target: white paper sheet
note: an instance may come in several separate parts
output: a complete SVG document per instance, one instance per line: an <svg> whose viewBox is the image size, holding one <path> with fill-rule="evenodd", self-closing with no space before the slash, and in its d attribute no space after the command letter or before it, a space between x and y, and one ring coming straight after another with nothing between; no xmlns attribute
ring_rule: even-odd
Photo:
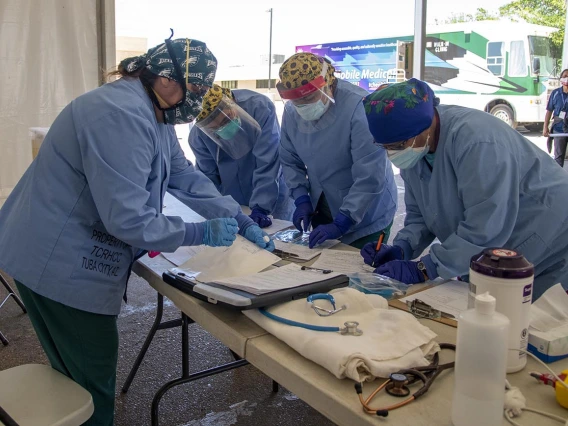
<svg viewBox="0 0 568 426"><path fill-rule="evenodd" d="M161 255L176 266L179 266L183 264L198 253L206 249L207 246L201 245L199 246L184 246L180 247L173 253L166 253L162 252Z"/></svg>
<svg viewBox="0 0 568 426"><path fill-rule="evenodd" d="M263 228L263 231L267 233L269 235L271 235L277 232L294 226L292 222L287 221L278 219L271 218L272 222L272 225L266 228Z"/></svg>
<svg viewBox="0 0 568 426"><path fill-rule="evenodd" d="M415 293L399 300L404 302L411 301L418 299L426 303L435 309L439 310L444 313L452 315L457 320L460 313L468 309L468 304L469 284L465 282L452 280L448 282L441 284L427 290Z"/></svg>
<svg viewBox="0 0 568 426"><path fill-rule="evenodd" d="M317 282L338 276L340 273L332 273L324 274L320 271L308 270L302 270L300 265L293 264L289 264L282 267L273 269L269 271L240 277L223 279L214 281L218 284L252 293L258 295Z"/></svg>
<svg viewBox="0 0 568 426"><path fill-rule="evenodd" d="M237 238L230 247L207 247L179 267L190 276L201 282L212 282L219 279L242 276L256 273L279 261L280 258L252 243L239 235L237 235Z"/></svg>
<svg viewBox="0 0 568 426"><path fill-rule="evenodd" d="M288 260L308 261L314 258L320 254L324 249L328 249L340 243L340 240L330 240L326 241L322 244L312 249L309 248L309 247L298 244L286 243L278 240L274 240L276 249L284 252L281 258ZM288 258L286 254L290 255L292 256Z"/></svg>
<svg viewBox="0 0 568 426"><path fill-rule="evenodd" d="M565 327L568 323L568 295L561 284L557 284L550 288L537 300L532 304L530 314L530 326L533 328L542 332L548 332L561 327Z"/></svg>
<svg viewBox="0 0 568 426"><path fill-rule="evenodd" d="M373 272L375 268L365 264L362 257L359 252L352 251L332 250L325 249L321 252L320 256L312 266L314 268L330 270L341 273Z"/></svg>

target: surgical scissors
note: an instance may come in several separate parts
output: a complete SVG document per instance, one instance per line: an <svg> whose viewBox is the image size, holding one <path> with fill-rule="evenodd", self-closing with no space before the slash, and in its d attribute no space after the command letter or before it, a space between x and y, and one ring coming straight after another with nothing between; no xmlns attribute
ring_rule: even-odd
<svg viewBox="0 0 568 426"><path fill-rule="evenodd" d="M365 400L362 394L362 383L356 383L355 388L365 412L368 414L372 414L383 417L388 416L388 412L406 405L417 399L426 393L436 378L445 370L454 368L455 361L442 364L439 363L440 356L438 351L433 357L431 364L427 366L400 370L390 375L389 379L382 384L370 395ZM399 397L409 397L398 403L382 408L377 409L369 406L373 398L383 389L391 395ZM441 350L447 349L455 352L457 346L447 343L440 343ZM422 386L411 395L408 386L418 382L422 382Z"/></svg>

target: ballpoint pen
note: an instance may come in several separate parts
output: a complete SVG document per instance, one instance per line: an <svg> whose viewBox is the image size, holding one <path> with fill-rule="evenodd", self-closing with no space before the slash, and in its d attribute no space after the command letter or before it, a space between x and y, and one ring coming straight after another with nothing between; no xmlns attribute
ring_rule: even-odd
<svg viewBox="0 0 568 426"><path fill-rule="evenodd" d="M376 247L375 251L377 252L380 250L382 243L384 239L385 234L383 231L379 237ZM371 266L374 267L375 267L375 263L374 260Z"/></svg>

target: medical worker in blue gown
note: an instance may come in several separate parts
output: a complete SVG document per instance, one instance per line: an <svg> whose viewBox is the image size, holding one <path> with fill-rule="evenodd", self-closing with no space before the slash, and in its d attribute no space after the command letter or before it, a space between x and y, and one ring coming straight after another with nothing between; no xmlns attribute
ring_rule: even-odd
<svg viewBox="0 0 568 426"><path fill-rule="evenodd" d="M206 175L223 195L231 195L239 204L249 206L251 210L250 216L262 229L272 224L269 214L278 219L290 220L292 216L293 203L287 193L287 188L283 180L279 156L280 127L273 102L267 96L245 89L232 90L215 85L204 96L202 109L189 135L189 144L196 158L196 167Z"/></svg>
<svg viewBox="0 0 568 426"><path fill-rule="evenodd" d="M338 239L347 244L360 248L369 241L375 240L384 232L387 239L397 206L397 195L392 168L385 151L373 144L373 137L369 131L362 102L363 97L367 94L365 90L335 77L333 65L313 53L298 53L287 59L280 68L280 83L276 84L280 95L286 102L283 118L280 154L285 179L296 205L293 221L298 230L307 232L311 223L312 229L308 242L311 248L330 239Z"/></svg>
<svg viewBox="0 0 568 426"><path fill-rule="evenodd" d="M87 425L113 425L118 338L116 321L133 261L148 250L172 252L182 245L231 246L237 231L263 248L273 249L273 242L265 242L263 233L232 198L219 194L212 183L186 160L176 138L173 124L190 122L199 114L203 95L213 83L218 61L203 42L176 38L150 49L145 55L123 60L119 68L120 79L80 96L63 109L52 125L37 157L19 182L0 211L0 267L14 278L35 330L52 366L73 379L92 394L95 410ZM183 218L162 214L162 203L166 190L209 220L201 223L184 223Z"/></svg>
<svg viewBox="0 0 568 426"><path fill-rule="evenodd" d="M365 246L362 251L365 262L377 266L376 272L410 284L440 277L447 279L468 274L470 259L485 248L500 247L515 250L524 255L535 266L534 301L553 284L560 283L568 289L568 174L545 153L505 123L484 112L457 106L439 105L430 87L422 81L412 79L374 92L365 98L364 103L370 130L378 144L382 146L394 165L400 168L405 184L406 215L404 228L397 234L392 245L383 244L377 253L372 243ZM420 256L431 243L429 254Z"/></svg>

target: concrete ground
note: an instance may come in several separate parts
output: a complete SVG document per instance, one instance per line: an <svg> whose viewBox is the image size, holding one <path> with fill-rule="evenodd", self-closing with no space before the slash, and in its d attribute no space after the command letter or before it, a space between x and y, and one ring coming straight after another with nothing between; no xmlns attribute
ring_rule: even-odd
<svg viewBox="0 0 568 426"><path fill-rule="evenodd" d="M288 425L323 426L334 424L282 387L276 395L271 392L271 380L252 366L247 366L239 369L224 373L175 388L165 395L160 406L160 424L164 426L229 426ZM180 359L181 341L179 328L159 331L154 340L128 393L123 395L120 390L153 321L156 302L156 292L140 277L133 275L129 284L129 304L124 306L118 322L120 341L117 378L116 426L150 425L150 406L154 393L167 381L178 377L181 373ZM0 329L11 342L5 347L0 346L0 370L27 363L48 363L27 316L21 312L16 304L10 299L0 311ZM191 373L233 360L229 350L195 323L190 327ZM403 198L404 188L400 175L395 169L397 185L399 189L399 205L391 235L391 241L403 224L405 213ZM166 299L165 319L177 318L180 312ZM544 150L545 140L534 133L526 136ZM6 292L0 286L0 301Z"/></svg>

